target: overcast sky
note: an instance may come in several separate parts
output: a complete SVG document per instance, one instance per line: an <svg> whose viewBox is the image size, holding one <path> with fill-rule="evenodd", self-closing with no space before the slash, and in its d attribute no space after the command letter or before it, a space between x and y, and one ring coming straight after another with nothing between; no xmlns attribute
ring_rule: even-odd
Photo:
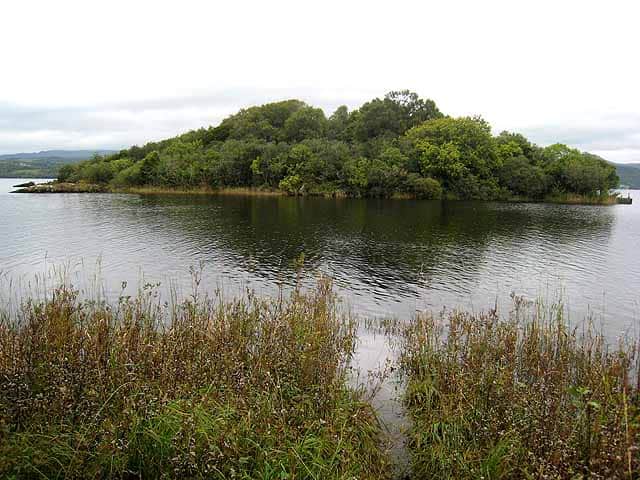
<svg viewBox="0 0 640 480"><path fill-rule="evenodd" d="M494 133L507 129L524 133L541 145L563 142L619 162L640 161L640 2L615 0L403 1L210 1L75 0L41 1L22 0L3 2L0 13L0 153L50 149L120 148L166 137L191 129L213 124L242 107L285 98L299 98L323 108L328 115L341 103L353 108L390 90L407 88L435 101L443 112L454 116L480 114L493 125Z"/></svg>

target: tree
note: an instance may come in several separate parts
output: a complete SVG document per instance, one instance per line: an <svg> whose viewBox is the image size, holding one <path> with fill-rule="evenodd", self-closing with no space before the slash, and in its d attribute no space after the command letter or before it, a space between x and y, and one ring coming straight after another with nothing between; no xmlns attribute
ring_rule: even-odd
<svg viewBox="0 0 640 480"><path fill-rule="evenodd" d="M384 98L399 106L403 114L405 125L403 126L404 130L411 128L431 119L440 118L443 116L437 107L434 101L430 99L423 100L414 92L407 90L389 92Z"/></svg>
<svg viewBox="0 0 640 480"><path fill-rule="evenodd" d="M140 181L144 184L151 184L156 183L157 174L157 169L160 161L160 157L158 151L152 151L143 158L140 168Z"/></svg>
<svg viewBox="0 0 640 480"><path fill-rule="evenodd" d="M59 182L66 182L70 180L74 176L76 168L72 165L64 165L59 169L58 173L57 178Z"/></svg>
<svg viewBox="0 0 640 480"><path fill-rule="evenodd" d="M552 178L556 189L563 191L585 195L603 194L618 186L619 180L615 167L596 155L585 153L562 144L555 144L545 148L543 152L546 160L545 169Z"/></svg>
<svg viewBox="0 0 640 480"><path fill-rule="evenodd" d="M503 131L496 138L497 152L500 158L503 159L514 157L523 156L529 159L529 161L535 164L540 159L539 148L527 140L522 134Z"/></svg>
<svg viewBox="0 0 640 480"><path fill-rule="evenodd" d="M240 110L238 113L224 120L221 125L228 129L228 138L237 140L256 139L267 141L274 141L283 136L283 131L286 120L295 112L306 106L304 102L297 100L286 100Z"/></svg>
<svg viewBox="0 0 640 480"><path fill-rule="evenodd" d="M285 192L296 195L300 193L304 185L302 180L300 176L296 174L289 175L279 182L279 188Z"/></svg>
<svg viewBox="0 0 640 480"><path fill-rule="evenodd" d="M532 165L527 157L521 155L506 159L498 173L501 182L505 186L514 194L536 199L542 198L548 192L549 181L548 176L541 167Z"/></svg>
<svg viewBox="0 0 640 480"><path fill-rule="evenodd" d="M353 139L353 134L351 126L352 125L351 118L348 107L343 105L337 108L335 112L330 116L327 122L327 135L329 139L336 140L345 140L345 141Z"/></svg>
<svg viewBox="0 0 640 480"><path fill-rule="evenodd" d="M406 90L390 92L382 99L376 98L362 105L355 117L355 135L358 140L365 141L379 136L392 137L405 133L408 129L425 121L441 117L442 115L432 100L421 100L416 93Z"/></svg>
<svg viewBox="0 0 640 480"><path fill-rule="evenodd" d="M284 123L284 137L287 141L294 142L299 142L306 139L317 138L324 136L327 126L327 121L323 112L320 108L304 107L291 114Z"/></svg>
<svg viewBox="0 0 640 480"><path fill-rule="evenodd" d="M443 191L439 182L435 179L422 177L416 174L410 174L407 179L407 184L409 188L409 192L419 199L429 199L433 200L442 198Z"/></svg>
<svg viewBox="0 0 640 480"><path fill-rule="evenodd" d="M424 176L431 176L442 180L445 188L453 190L461 196L468 197L468 191L464 187L492 179L499 166L499 161L489 124L480 118L463 117L459 118L446 117L427 121L407 132L407 136L413 143L421 165L421 171ZM465 180L467 176L471 177Z"/></svg>

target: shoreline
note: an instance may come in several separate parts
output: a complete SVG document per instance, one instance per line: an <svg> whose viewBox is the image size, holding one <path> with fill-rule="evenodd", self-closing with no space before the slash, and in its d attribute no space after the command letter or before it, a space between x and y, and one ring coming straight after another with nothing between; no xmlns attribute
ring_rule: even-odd
<svg viewBox="0 0 640 480"><path fill-rule="evenodd" d="M283 478L297 478L296 472L305 471L315 478L411 479L448 478L499 478L508 470L525 479L546 472L563 474L590 469L598 476L614 473L616 478L632 478L638 467L639 413L636 340L632 337L608 350L604 334L591 323L582 335L557 308L562 304L515 300L510 313L454 311L438 316L423 311L408 322L387 319L377 324L343 310L330 278L319 277L315 287L294 289L289 295L255 296L249 292L227 300L219 292L210 297L196 294L164 303L150 291L119 299L118 308L108 301L81 297L78 291L62 283L53 287L55 294L43 299L25 298L20 316L7 312L0 319L0 406L0 422L8 427L0 444L0 477L17 478L34 467L49 478L61 476L118 478L133 474L147 479L172 471L167 478L210 478L213 471L221 478L254 478L281 469ZM360 351L368 331L386 338L388 362L365 370ZM367 375L364 383L352 382L352 373ZM389 390L377 401L376 396L387 384Z"/></svg>
<svg viewBox="0 0 640 480"><path fill-rule="evenodd" d="M9 193L29 193L44 194L67 193L102 193L152 195L217 195L240 196L285 196L335 198L349 199L354 198L377 198L395 200L420 200L414 196L403 193L397 193L389 197L353 197L339 191L333 192L310 192L303 194L293 195L279 189L263 189L256 187L233 187L213 188L207 187L185 188L173 188L149 186L126 188L115 188L99 184L56 182L47 183L21 188L12 191ZM562 204L571 205L597 205L604 206L622 204L627 204L618 201L619 195L610 195L606 197L595 197L576 194L563 194L539 199L534 199L523 197L489 200L469 200L473 201L511 203ZM440 201L467 201L461 199L444 196Z"/></svg>

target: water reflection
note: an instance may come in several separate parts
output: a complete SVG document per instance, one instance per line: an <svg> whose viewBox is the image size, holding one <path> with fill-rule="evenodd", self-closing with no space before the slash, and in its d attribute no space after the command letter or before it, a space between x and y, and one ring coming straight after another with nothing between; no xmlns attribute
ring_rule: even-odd
<svg viewBox="0 0 640 480"><path fill-rule="evenodd" d="M69 263L72 269L91 269L99 257L106 286L117 289L123 279L133 283L143 275L150 281L175 280L182 289L189 286L189 266L203 263L208 286L220 283L233 290L248 285L266 292L274 292L279 282L290 284L295 278L295 261L304 253L307 284L319 270L334 276L338 289L356 311L366 314L408 317L417 309L463 306L478 308L508 303L510 291L531 296L564 290L576 316L590 310L609 317L617 329L637 319L637 293L640 282L637 242L640 237L639 206L602 207L468 202L429 202L272 197L149 195L0 195L0 210L4 219L0 225L0 267L5 276L26 277L49 264Z"/></svg>

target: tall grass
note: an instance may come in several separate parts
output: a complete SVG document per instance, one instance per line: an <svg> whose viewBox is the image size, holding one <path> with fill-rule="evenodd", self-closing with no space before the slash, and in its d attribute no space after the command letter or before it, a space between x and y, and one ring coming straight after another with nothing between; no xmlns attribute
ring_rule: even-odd
<svg viewBox="0 0 640 480"><path fill-rule="evenodd" d="M81 300L77 291L63 285L44 301L27 300L18 314L0 313L0 478L250 478L273 479L296 478L386 478L387 462L375 414L359 392L347 387L346 369L354 348L355 322L338 314L330 283L321 279L316 290L261 300L249 292L241 298L227 302L218 296L202 297L196 293L183 303L161 301L151 286L133 298L123 297L114 306L102 301Z"/></svg>
<svg viewBox="0 0 640 480"><path fill-rule="evenodd" d="M115 188L111 191L126 193L149 194L192 194L215 195L238 196L281 196L286 194L281 191L273 189L250 187L212 187L204 186L188 188L176 188L152 186L144 186L140 187L131 187Z"/></svg>
<svg viewBox="0 0 640 480"><path fill-rule="evenodd" d="M561 194L555 194L546 196L544 201L550 203L585 205L613 205L617 204L618 194L588 195L573 193L563 193Z"/></svg>
<svg viewBox="0 0 640 480"><path fill-rule="evenodd" d="M439 316L423 315L401 329L401 370L406 375L407 385L404 401L413 422L409 436L414 478L532 478L618 478L625 479L640 478L640 404L637 345L624 341L610 349L601 333L588 322L578 328L569 328L561 307L547 309L516 299L514 312L502 320L496 312L478 315L456 312Z"/></svg>

